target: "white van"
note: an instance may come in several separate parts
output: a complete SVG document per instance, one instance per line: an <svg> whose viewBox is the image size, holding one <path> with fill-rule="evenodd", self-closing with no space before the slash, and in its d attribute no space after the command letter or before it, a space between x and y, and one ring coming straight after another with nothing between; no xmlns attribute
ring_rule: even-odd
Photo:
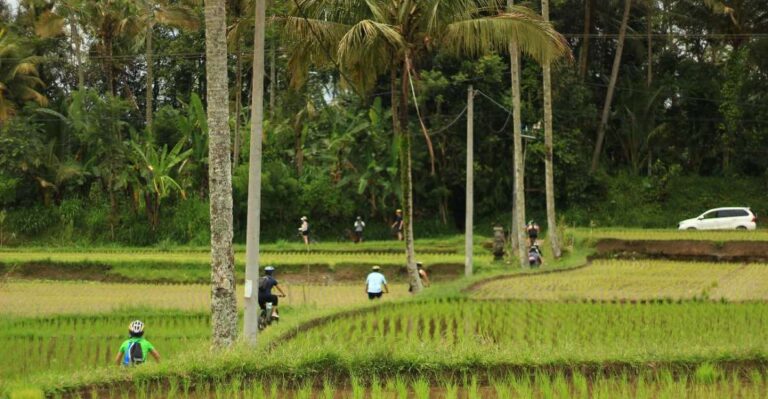
<svg viewBox="0 0 768 399"><path fill-rule="evenodd" d="M683 230L702 230L725 229L755 230L757 218L749 208L741 207L730 207L726 208L718 208L707 211L696 218L689 219L679 222L678 229Z"/></svg>

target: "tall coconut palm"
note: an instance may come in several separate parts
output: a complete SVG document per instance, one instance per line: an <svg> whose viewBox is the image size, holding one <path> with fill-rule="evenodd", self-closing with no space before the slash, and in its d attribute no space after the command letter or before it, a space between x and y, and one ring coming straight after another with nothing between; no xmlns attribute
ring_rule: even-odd
<svg viewBox="0 0 768 399"><path fill-rule="evenodd" d="M47 98L37 90L45 85L39 77L36 64L40 61L39 57L29 56L24 50L23 44L19 38L8 34L4 30L0 30L0 77L0 127L9 120L23 103L30 101L36 102L40 105L47 105Z"/></svg>
<svg viewBox="0 0 768 399"><path fill-rule="evenodd" d="M409 105L413 76L418 74L419 62L438 47L450 54L474 56L491 51L507 52L510 41L517 43L522 51L539 60L553 59L569 53L565 39L548 24L528 9L521 7L502 8L495 0L377 0L294 0L295 7L286 22L286 32L300 51L290 51L289 65L295 83L301 82L310 66L324 66L335 65L341 70L345 83L362 92L372 88L379 76L390 76L392 88L394 130L400 141L400 168L404 210L406 256L410 282L417 292L422 288L414 262L411 140Z"/></svg>
<svg viewBox="0 0 768 399"><path fill-rule="evenodd" d="M522 146L521 96L520 87L520 55L519 44L515 41L510 41L509 46L512 101L513 121L513 162L514 186L513 193L514 197L513 202L513 225L512 234L516 235L518 258L520 266L523 267L528 266L527 247L524 243L526 242L525 231L522 227L525 222L525 208L524 171L524 160ZM512 9L514 2L513 0L507 0L507 8Z"/></svg>
<svg viewBox="0 0 768 399"><path fill-rule="evenodd" d="M199 26L199 21L192 9L183 5L176 4L172 4L167 0L137 0L137 16L139 20L139 24L145 26L145 53L147 65L146 76L146 127L151 133L153 120L153 105L154 95L153 91L154 79L154 70L153 66L154 50L153 46L154 28L157 24L165 25L188 30L196 30Z"/></svg>
<svg viewBox="0 0 768 399"><path fill-rule="evenodd" d="M628 24L632 0L625 0L623 17L621 23L612 70L610 77L603 109L600 123L598 126L598 131L592 159L590 173L594 173L597 169L602 150L603 142L612 104L613 97L618 77Z"/></svg>
<svg viewBox="0 0 768 399"><path fill-rule="evenodd" d="M561 249L559 239L557 232L555 208L553 166L553 126L552 103L551 66L550 61L543 61L544 123L545 161L545 181L547 220L547 237L550 242L554 257L559 258L561 255ZM545 21L549 21L549 0L542 0L542 16Z"/></svg>
<svg viewBox="0 0 768 399"><path fill-rule="evenodd" d="M230 138L228 126L228 91L225 0L206 0L205 9L206 69L209 139L209 182L211 233L212 277L212 342L215 347L228 347L235 341L237 334L237 306L235 292L233 237L233 209L230 152Z"/></svg>

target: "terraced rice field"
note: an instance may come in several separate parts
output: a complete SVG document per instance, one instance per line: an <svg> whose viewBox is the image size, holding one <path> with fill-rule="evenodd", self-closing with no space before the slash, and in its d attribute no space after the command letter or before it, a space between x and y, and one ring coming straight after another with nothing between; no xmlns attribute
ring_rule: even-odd
<svg viewBox="0 0 768 399"><path fill-rule="evenodd" d="M436 363L466 360L488 364L530 364L621 361L644 362L712 358L748 358L768 355L768 305L760 303L728 304L712 302L655 303L649 304L612 304L445 300L397 306L392 305L313 329L278 347L276 351L287 356L291 353L331 352L343 359L384 356L395 359L399 358L416 359Z"/></svg>
<svg viewBox="0 0 768 399"><path fill-rule="evenodd" d="M201 312L210 310L210 286L199 284L170 284L166 285L55 281L14 281L0 284L0 318L10 316L41 316L61 314L98 314L128 307L142 307L150 309L174 309ZM311 285L280 283L288 297L280 298L281 304L292 307L329 308L345 307L368 302L362 282L358 285ZM401 298L408 295L406 283L390 284L390 293L384 296L383 301ZM238 294L239 308L242 309L242 297Z"/></svg>
<svg viewBox="0 0 768 399"><path fill-rule="evenodd" d="M128 335L127 326L132 320L140 317L148 328L146 337L160 352L164 361L173 361L179 354L202 347L207 347L210 335L209 316L205 313L175 312L153 312L123 309L107 315L95 316L58 316L47 318L19 319L0 322L0 380L17 377L45 370L51 371L74 372L112 365L118 349Z"/></svg>
<svg viewBox="0 0 768 399"><path fill-rule="evenodd" d="M755 301L768 299L768 264L701 263L652 260L631 261L625 260L599 260L586 267L566 272L502 279L484 284L471 294L475 298L484 299L559 300L584 300L588 299L605 300L672 299L688 299L692 298L737 301Z"/></svg>

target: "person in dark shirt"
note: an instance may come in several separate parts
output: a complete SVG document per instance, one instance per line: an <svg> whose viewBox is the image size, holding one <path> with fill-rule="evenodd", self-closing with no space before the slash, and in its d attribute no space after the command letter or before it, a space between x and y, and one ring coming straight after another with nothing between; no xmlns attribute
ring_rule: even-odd
<svg viewBox="0 0 768 399"><path fill-rule="evenodd" d="M403 233L404 223L401 209L397 209L396 211L395 220L393 224L391 226L392 229L396 230L397 234L398 240L402 241L404 238Z"/></svg>
<svg viewBox="0 0 768 399"><path fill-rule="evenodd" d="M282 297L286 296L279 285L277 280L273 276L275 268L271 266L268 266L264 268L265 276L260 279L258 290L258 300L259 306L262 310L266 308L266 302L272 303L272 318L279 318L278 311L278 296ZM272 294L272 288L276 288L280 295Z"/></svg>

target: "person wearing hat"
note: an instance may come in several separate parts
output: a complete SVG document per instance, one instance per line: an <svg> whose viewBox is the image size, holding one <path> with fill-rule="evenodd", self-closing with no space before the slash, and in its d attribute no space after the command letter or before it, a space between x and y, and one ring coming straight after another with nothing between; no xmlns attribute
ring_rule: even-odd
<svg viewBox="0 0 768 399"><path fill-rule="evenodd" d="M129 332L130 338L122 343L114 361L119 365L129 366L141 364L145 362L147 355L151 355L158 362L160 362L160 355L151 343L147 340L143 338L144 332L144 323L139 320L134 320L129 325Z"/></svg>
<svg viewBox="0 0 768 399"><path fill-rule="evenodd" d="M368 295L369 300L373 300L382 297L383 293L389 293L388 287L386 279L382 273L380 273L380 266L376 265L372 267L372 271L368 275L366 279L366 284L365 288Z"/></svg>
<svg viewBox="0 0 768 399"><path fill-rule="evenodd" d="M403 218L402 211L401 209L397 209L395 213L395 220L391 227L394 231L395 229L397 233L398 240L402 241L404 238L403 234L404 222Z"/></svg>
<svg viewBox="0 0 768 399"><path fill-rule="evenodd" d="M363 231L365 227L365 224L361 217L362 216L357 216L356 220L354 224L354 242L357 243L362 242L363 238Z"/></svg>
<svg viewBox="0 0 768 399"><path fill-rule="evenodd" d="M273 276L275 268L271 266L266 266L264 270L265 275L259 280L258 291L258 302L259 306L262 310L266 308L266 303L268 302L273 304L272 309L272 317L275 319L279 318L278 309L278 296L285 297L286 295L278 284L278 282ZM280 295L272 294L272 288L276 288Z"/></svg>
<svg viewBox="0 0 768 399"><path fill-rule="evenodd" d="M305 245L309 245L309 227L308 220L306 216L302 216L300 220L301 221L301 225L298 229L299 232L302 237L305 244Z"/></svg>

